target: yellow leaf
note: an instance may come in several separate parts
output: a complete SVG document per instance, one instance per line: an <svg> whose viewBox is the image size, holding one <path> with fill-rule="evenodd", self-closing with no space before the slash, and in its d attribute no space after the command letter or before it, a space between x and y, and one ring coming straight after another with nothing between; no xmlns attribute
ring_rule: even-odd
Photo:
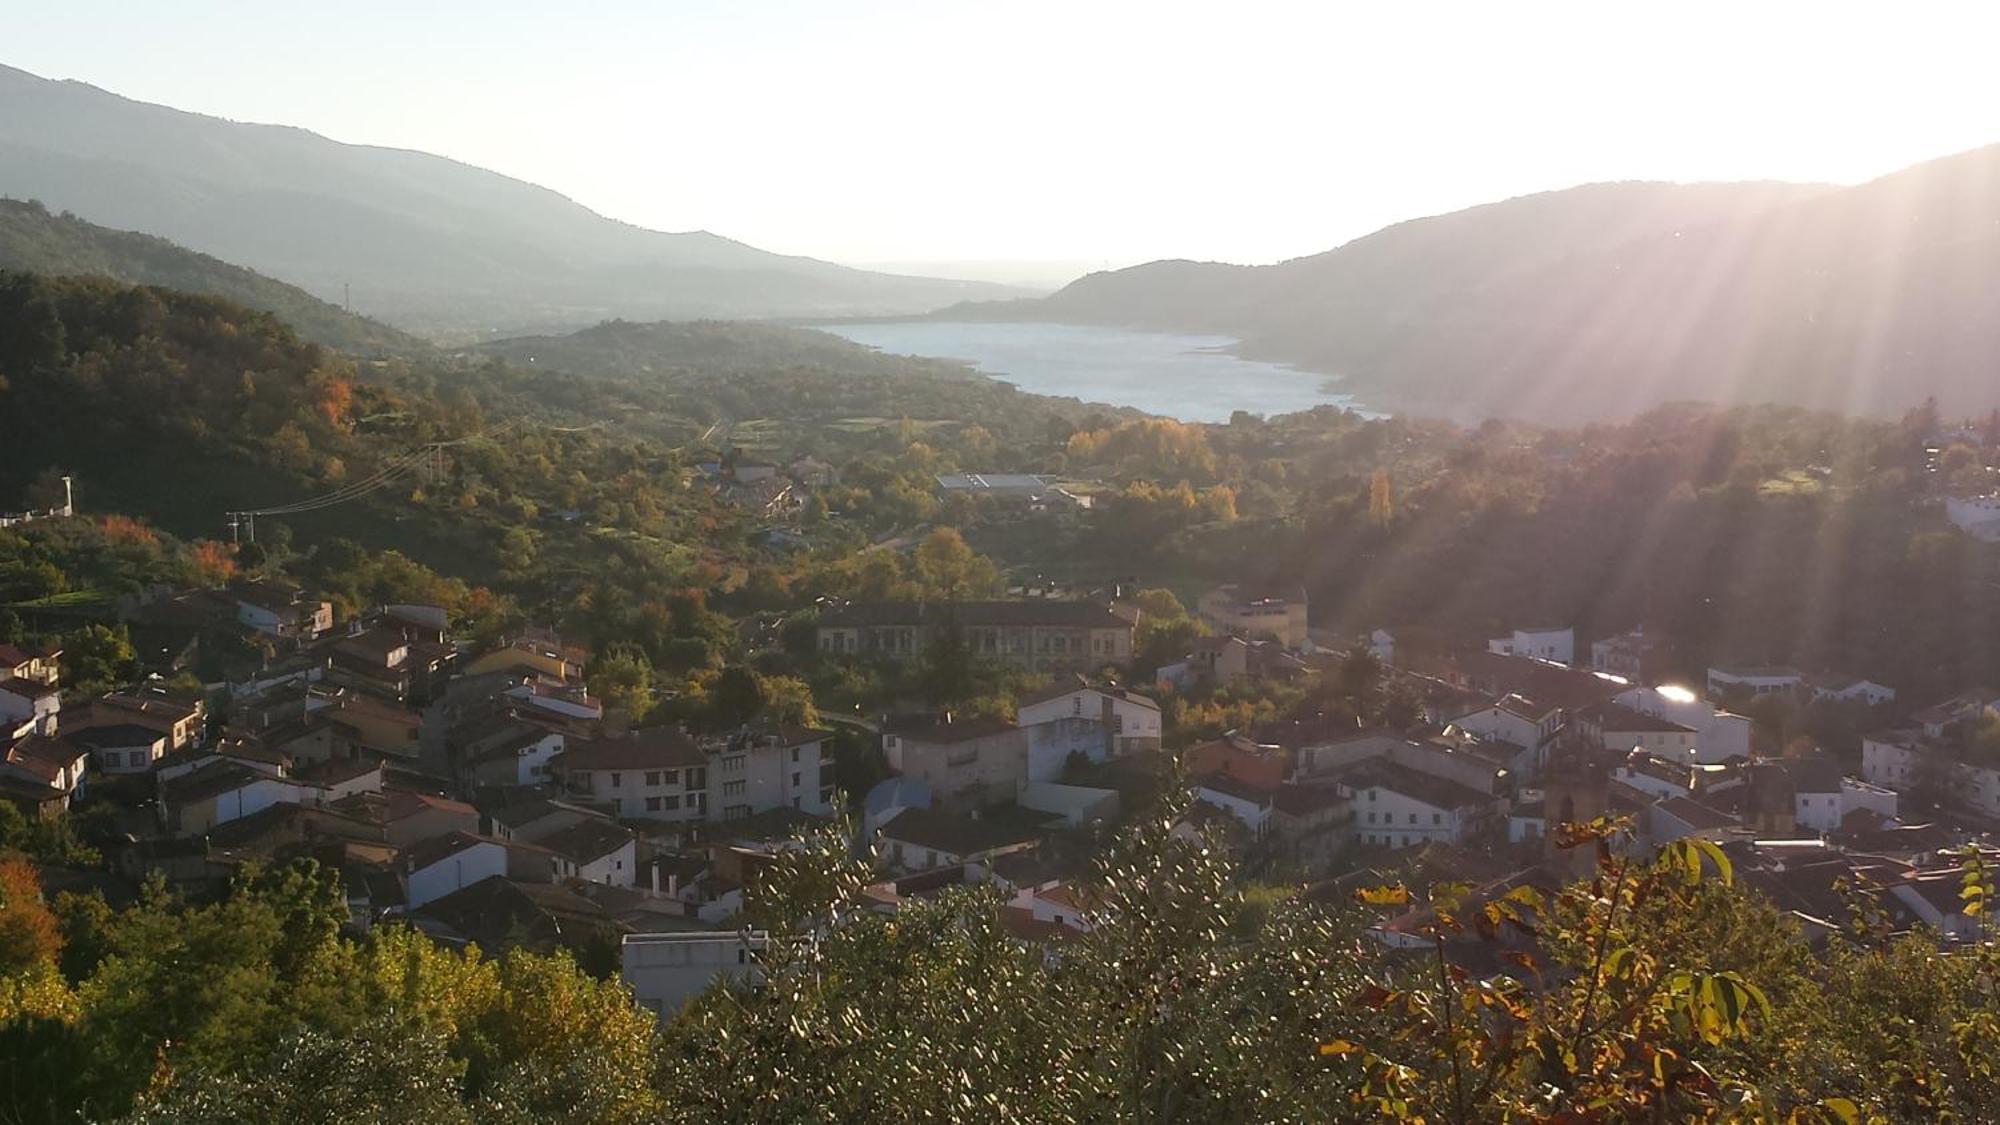
<svg viewBox="0 0 2000 1125"><path fill-rule="evenodd" d="M1318 1053L1323 1056L1342 1056L1359 1053L1362 1049L1357 1045L1342 1038L1318 1045Z"/></svg>
<svg viewBox="0 0 2000 1125"><path fill-rule="evenodd" d="M1406 886L1399 884L1358 889L1355 893L1356 901L1364 905L1379 906L1396 906L1407 905L1409 901L1409 892Z"/></svg>

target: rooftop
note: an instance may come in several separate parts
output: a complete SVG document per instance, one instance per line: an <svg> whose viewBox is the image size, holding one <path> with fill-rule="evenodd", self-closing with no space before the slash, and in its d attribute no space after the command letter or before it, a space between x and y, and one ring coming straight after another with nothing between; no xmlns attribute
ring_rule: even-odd
<svg viewBox="0 0 2000 1125"><path fill-rule="evenodd" d="M1449 810L1486 805L1494 801L1491 796L1465 785L1433 776L1391 761L1377 759L1365 763L1343 775L1340 780L1356 791L1377 788L1403 796L1441 810Z"/></svg>
<svg viewBox="0 0 2000 1125"><path fill-rule="evenodd" d="M1687 797L1676 796L1664 799L1658 803L1659 807L1696 831L1719 830L1738 826L1738 821L1733 817Z"/></svg>
<svg viewBox="0 0 2000 1125"><path fill-rule="evenodd" d="M168 735L155 729L131 723L118 723L63 731L64 737L76 743L94 749L117 747L153 746L166 740Z"/></svg>
<svg viewBox="0 0 2000 1125"><path fill-rule="evenodd" d="M536 844L579 864L588 864L620 850L633 840L632 833L613 822L599 817L590 817L578 821L539 838Z"/></svg>
<svg viewBox="0 0 2000 1125"><path fill-rule="evenodd" d="M1044 819L1039 815L1016 807L1004 807L976 815L929 809L905 809L879 831L884 839L925 847L951 855L962 856L1039 840L1043 834Z"/></svg>

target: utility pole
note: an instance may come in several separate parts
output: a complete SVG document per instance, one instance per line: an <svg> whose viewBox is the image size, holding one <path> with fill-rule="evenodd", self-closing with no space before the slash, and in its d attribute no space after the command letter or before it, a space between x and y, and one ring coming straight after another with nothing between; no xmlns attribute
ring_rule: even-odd
<svg viewBox="0 0 2000 1125"><path fill-rule="evenodd" d="M349 284L344 282L343 285L343 310L351 314L351 290Z"/></svg>

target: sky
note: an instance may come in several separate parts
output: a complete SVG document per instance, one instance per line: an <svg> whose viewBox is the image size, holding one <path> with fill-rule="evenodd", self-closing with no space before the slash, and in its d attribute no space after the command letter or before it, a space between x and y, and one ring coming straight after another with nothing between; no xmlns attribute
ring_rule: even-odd
<svg viewBox="0 0 2000 1125"><path fill-rule="evenodd" d="M177 0L173 3L0 0L0 63L198 112L309 128L337 140L427 150L548 186L617 219L664 230L706 229L768 249L863 265L949 263L954 275L1065 274L1165 257L1264 263L1327 249L1392 222L1525 193L1614 179L1861 181L1918 161L2000 140L2000 69L1990 65L2000 6L1870 3L1315 3L915 2L484 2L351 0L315 5Z"/></svg>

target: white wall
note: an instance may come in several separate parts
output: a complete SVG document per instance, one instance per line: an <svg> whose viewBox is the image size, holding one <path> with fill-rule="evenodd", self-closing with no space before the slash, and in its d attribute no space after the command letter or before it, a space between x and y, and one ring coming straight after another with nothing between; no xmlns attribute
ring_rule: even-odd
<svg viewBox="0 0 2000 1125"><path fill-rule="evenodd" d="M1395 847L1413 846L1434 840L1455 843L1461 840L1461 825L1456 811L1442 810L1411 797L1384 789L1372 788L1357 791L1352 803L1355 815L1354 828L1357 842Z"/></svg>
<svg viewBox="0 0 2000 1125"><path fill-rule="evenodd" d="M507 872L507 850L497 843L482 841L421 869L409 873L406 889L407 905L413 909L492 876L504 876Z"/></svg>
<svg viewBox="0 0 2000 1125"><path fill-rule="evenodd" d="M762 931L746 932L631 934L622 939L621 977L632 991L636 1002L663 1017L671 1017L690 999L723 977L738 978L756 973L756 956L770 939Z"/></svg>

